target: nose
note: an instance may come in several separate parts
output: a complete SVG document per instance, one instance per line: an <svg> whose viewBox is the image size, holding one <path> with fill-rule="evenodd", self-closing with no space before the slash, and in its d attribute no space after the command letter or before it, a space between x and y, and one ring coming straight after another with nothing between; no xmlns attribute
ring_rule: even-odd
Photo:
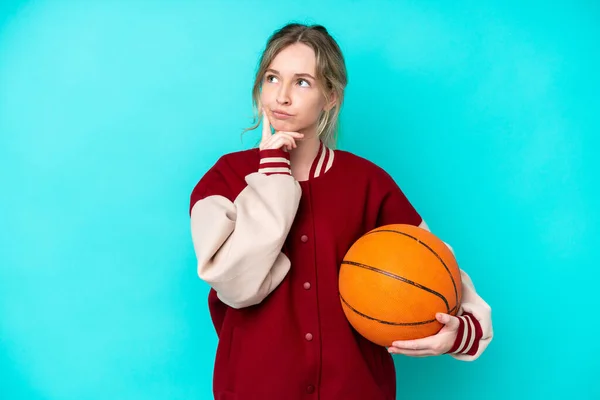
<svg viewBox="0 0 600 400"><path fill-rule="evenodd" d="M290 90L287 84L284 84L280 85L279 90L277 94L277 99L278 104L285 105L289 105L290 101L290 97L289 92Z"/></svg>

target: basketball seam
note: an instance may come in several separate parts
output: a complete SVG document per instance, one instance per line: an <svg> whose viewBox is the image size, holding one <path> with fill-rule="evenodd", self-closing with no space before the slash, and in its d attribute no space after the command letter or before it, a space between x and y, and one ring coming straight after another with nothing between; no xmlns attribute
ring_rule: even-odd
<svg viewBox="0 0 600 400"><path fill-rule="evenodd" d="M359 311L347 302L344 298L340 292L339 296L342 302L351 310L355 313L364 318L383 324L387 325L400 326L412 326L423 325L431 323L437 321L434 319L425 321L413 322L393 322L380 319L367 315ZM452 313L456 307L449 311L449 313Z"/></svg>
<svg viewBox="0 0 600 400"><path fill-rule="evenodd" d="M423 290L432 294L440 298L444 303L446 307L447 312L449 312L449 304L446 298L440 293L436 292L436 291L418 283L398 275L393 274L389 272L364 264L351 261L343 260L342 264L355 266L376 272L394 279L401 281L417 288Z"/></svg>
<svg viewBox="0 0 600 400"><path fill-rule="evenodd" d="M407 233L399 231L388 229L381 229L375 230L368 233L364 235L373 234L381 232L389 232L399 234L410 238L414 240L418 243L425 247L440 261L450 277L453 286L455 297L455 301L457 305L459 301L458 298L458 292L456 287L456 283L453 276L448 267L444 261L439 255L436 251L435 251L428 245L416 237Z"/></svg>

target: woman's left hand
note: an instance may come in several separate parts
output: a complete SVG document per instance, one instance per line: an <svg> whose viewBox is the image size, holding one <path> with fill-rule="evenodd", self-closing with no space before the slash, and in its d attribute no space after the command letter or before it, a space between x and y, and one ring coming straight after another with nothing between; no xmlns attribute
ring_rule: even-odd
<svg viewBox="0 0 600 400"><path fill-rule="evenodd" d="M392 346L387 349L391 354L402 354L407 356L418 357L435 356L445 354L452 348L457 336L460 324L458 317L443 313L437 313L436 318L440 323L445 324L437 334L424 338L412 340L397 341L393 342Z"/></svg>

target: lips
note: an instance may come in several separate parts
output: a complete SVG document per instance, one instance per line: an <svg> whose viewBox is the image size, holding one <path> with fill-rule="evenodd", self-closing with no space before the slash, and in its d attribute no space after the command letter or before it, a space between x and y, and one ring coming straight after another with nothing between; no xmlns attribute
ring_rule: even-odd
<svg viewBox="0 0 600 400"><path fill-rule="evenodd" d="M292 115L281 110L272 110L272 113L275 118L282 119L286 119L292 117Z"/></svg>

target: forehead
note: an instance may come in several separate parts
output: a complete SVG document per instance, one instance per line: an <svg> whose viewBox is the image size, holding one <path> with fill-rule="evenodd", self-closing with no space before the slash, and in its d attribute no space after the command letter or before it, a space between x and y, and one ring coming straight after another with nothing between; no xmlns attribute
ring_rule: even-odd
<svg viewBox="0 0 600 400"><path fill-rule="evenodd" d="M313 75L315 74L316 62L315 54L312 48L302 43L296 43L288 46L279 52L270 64L269 68L279 71L283 75L289 75L305 73Z"/></svg>

